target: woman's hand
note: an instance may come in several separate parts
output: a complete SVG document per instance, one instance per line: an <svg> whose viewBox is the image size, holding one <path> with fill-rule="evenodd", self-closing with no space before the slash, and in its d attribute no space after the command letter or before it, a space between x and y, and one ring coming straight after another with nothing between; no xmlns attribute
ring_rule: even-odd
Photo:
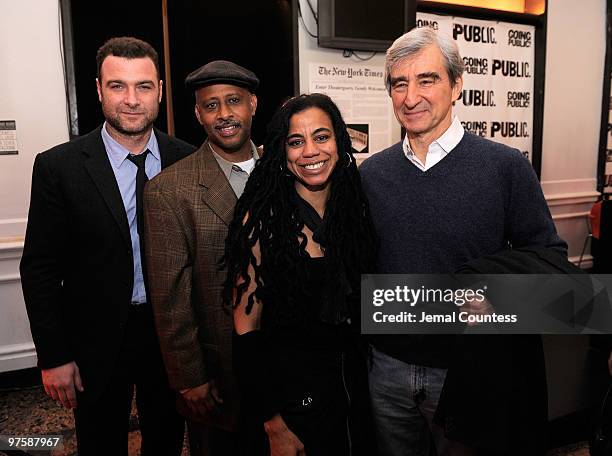
<svg viewBox="0 0 612 456"><path fill-rule="evenodd" d="M271 456L306 456L304 446L297 436L287 427L281 416L278 414L271 419L263 424L269 439L271 452Z"/></svg>

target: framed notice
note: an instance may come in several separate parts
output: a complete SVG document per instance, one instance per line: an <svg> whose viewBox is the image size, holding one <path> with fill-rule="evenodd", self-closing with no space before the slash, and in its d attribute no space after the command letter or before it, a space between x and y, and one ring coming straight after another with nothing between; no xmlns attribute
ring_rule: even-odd
<svg viewBox="0 0 612 456"><path fill-rule="evenodd" d="M534 109L535 26L490 20L483 20L420 12L417 12L417 27L431 27L452 36L456 41L464 61L466 71L463 76L463 89L459 100L455 103L454 112L459 118L466 130L517 149L532 162L533 157Z"/></svg>
<svg viewBox="0 0 612 456"><path fill-rule="evenodd" d="M333 98L347 124L354 155L357 160L365 159L374 153L384 149L397 140L392 134L392 123L396 121L394 116L393 111L384 83L384 67L370 64L366 62L338 63L328 63L318 62L309 64L309 93L317 92L324 93Z"/></svg>
<svg viewBox="0 0 612 456"><path fill-rule="evenodd" d="M0 155L14 155L18 154L17 140L16 127L16 120L0 120Z"/></svg>
<svg viewBox="0 0 612 456"><path fill-rule="evenodd" d="M604 131L605 139L603 151L604 161L604 167L602 187L603 193L607 195L612 194L612 109L612 105L610 102L610 98L612 98L612 90L608 94L604 94L604 98L608 98L607 103L608 106L606 110L607 118L602 123L602 128ZM610 78L612 75L608 73L607 77ZM607 83L610 87L610 82Z"/></svg>

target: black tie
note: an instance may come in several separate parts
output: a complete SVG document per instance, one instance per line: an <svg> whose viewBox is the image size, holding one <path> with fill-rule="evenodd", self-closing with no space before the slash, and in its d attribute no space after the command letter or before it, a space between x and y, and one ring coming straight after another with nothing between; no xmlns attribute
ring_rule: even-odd
<svg viewBox="0 0 612 456"><path fill-rule="evenodd" d="M150 151L148 149L138 155L134 155L130 154L127 158L135 164L138 168L136 178L136 204L137 226L137 231L139 235L141 246L141 255L143 255L142 247L142 243L144 232L143 196L145 183L147 182L148 178L145 171L145 163L147 155Z"/></svg>

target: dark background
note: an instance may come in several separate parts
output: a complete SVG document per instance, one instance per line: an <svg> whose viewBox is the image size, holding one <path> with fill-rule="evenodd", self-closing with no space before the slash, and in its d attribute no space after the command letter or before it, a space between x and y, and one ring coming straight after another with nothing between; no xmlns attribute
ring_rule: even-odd
<svg viewBox="0 0 612 456"><path fill-rule="evenodd" d="M96 51L108 39L115 36L133 36L149 42L159 54L161 75L163 80L163 42L161 0L145 2L144 0L124 1L111 0L102 7L93 8L89 2L70 0L72 19L74 66L77 101L79 134L85 134L94 129L104 121L98 99L95 82L96 74ZM166 106L163 100L156 126L165 131L167 131Z"/></svg>
<svg viewBox="0 0 612 456"><path fill-rule="evenodd" d="M252 138L257 145L263 142L266 126L275 110L285 99L294 95L294 80L292 14L291 0L237 0L213 2L198 0L170 0L168 4L171 72L175 135L195 145L201 144L205 138L203 129L197 122L194 113L194 94L184 89L184 78L193 70L213 60L222 59L232 61L253 71L261 81L257 94L259 106L253 123ZM162 0L107 0L103 7L93 8L90 3L70 1L79 133L84 134L94 129L103 122L95 85L96 70L95 53L108 38L125 35L134 36L150 43L159 52L161 76L165 81L163 63ZM167 132L166 106L163 100L156 126Z"/></svg>

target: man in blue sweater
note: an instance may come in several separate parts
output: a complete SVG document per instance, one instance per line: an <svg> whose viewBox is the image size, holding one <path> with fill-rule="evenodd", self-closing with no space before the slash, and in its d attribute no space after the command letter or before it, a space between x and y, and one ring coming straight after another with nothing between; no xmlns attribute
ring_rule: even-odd
<svg viewBox="0 0 612 456"><path fill-rule="evenodd" d="M565 253L566 245L557 234L537 178L529 162L516 150L466 132L457 117L452 115L452 106L461 93L464 64L453 39L428 28L420 28L411 31L396 40L387 52L385 74L386 84L398 120L407 132L403 140L364 162L360 169L380 241L378 273L432 274L452 272L467 261L512 247L537 245L551 247ZM453 336L391 336L374 338L370 384L380 455L427 455L432 438L438 455L462 456L475 454L475 448L470 443L447 439L448 431L434 422L434 416L451 359L454 340Z"/></svg>

